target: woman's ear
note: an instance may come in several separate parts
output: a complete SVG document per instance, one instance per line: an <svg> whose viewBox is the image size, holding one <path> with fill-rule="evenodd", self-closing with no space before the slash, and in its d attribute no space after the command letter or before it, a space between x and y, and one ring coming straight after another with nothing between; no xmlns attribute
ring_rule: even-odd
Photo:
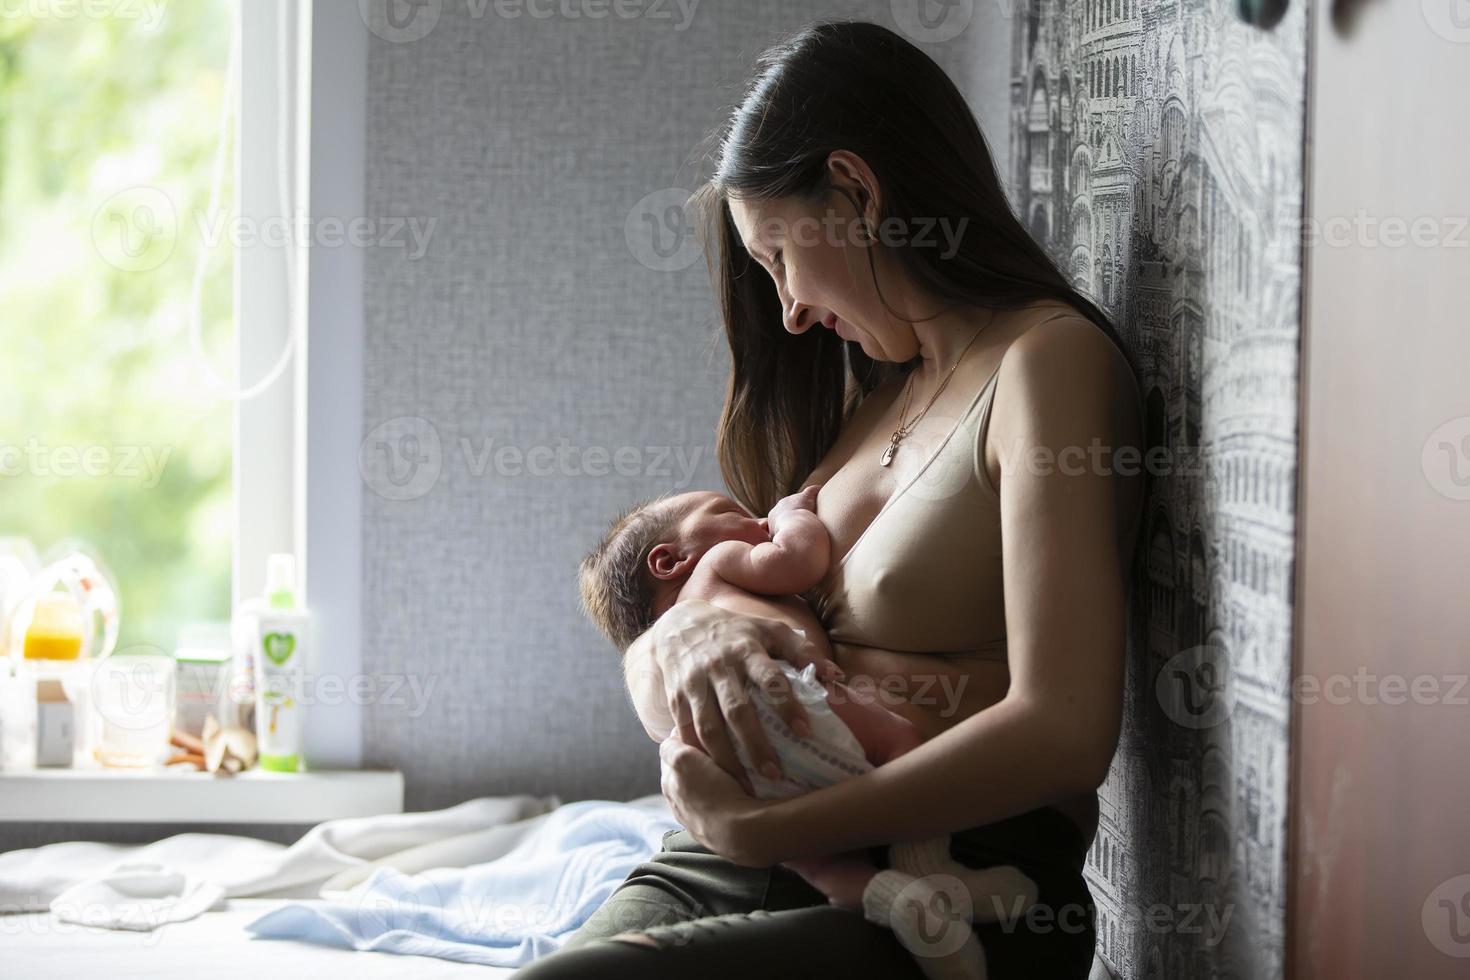
<svg viewBox="0 0 1470 980"><path fill-rule="evenodd" d="M874 235L881 210L881 193L876 176L866 162L859 155L847 150L835 150L828 156L827 165L829 180L833 189L844 195L853 203L856 213L867 221Z"/></svg>

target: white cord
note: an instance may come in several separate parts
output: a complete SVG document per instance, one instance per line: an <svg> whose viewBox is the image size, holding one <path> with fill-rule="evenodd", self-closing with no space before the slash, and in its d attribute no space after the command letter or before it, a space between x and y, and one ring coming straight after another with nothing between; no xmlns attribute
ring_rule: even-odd
<svg viewBox="0 0 1470 980"><path fill-rule="evenodd" d="M208 250L202 241L192 277L189 319L189 338L195 354L216 389L224 391L233 400L244 401L259 395L280 377L294 353L298 325L296 247L291 237L292 220L289 157L292 115L288 110L291 91L287 53L293 49L289 46L288 16L294 7L293 0L280 0L277 19L278 39L277 50L278 102L277 177L280 209L288 230L282 254L286 284L287 341L275 363L263 378L246 389L236 389L227 379L220 376L203 348L201 329L202 294ZM240 50L240 19L236 16L233 20L225 87L220 111L207 214L217 215L230 132L229 125L233 110L238 110Z"/></svg>

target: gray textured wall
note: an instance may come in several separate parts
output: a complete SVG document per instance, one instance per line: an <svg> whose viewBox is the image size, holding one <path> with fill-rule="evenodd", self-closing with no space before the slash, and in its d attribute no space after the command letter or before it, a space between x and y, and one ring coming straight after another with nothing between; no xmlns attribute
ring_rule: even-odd
<svg viewBox="0 0 1470 980"><path fill-rule="evenodd" d="M677 4L658 5L675 20L506 19L495 8L445 0L433 25L377 23L369 58L367 212L436 223L426 251L369 249L366 290L365 413L369 493L365 506L364 672L417 675L431 692L426 707L378 704L368 710L364 743L368 764L404 770L410 808L436 807L478 794L521 792L616 798L657 791L657 752L633 716L621 686L617 658L578 614L573 569L616 509L642 496L688 486L719 487L712 440L727 364L704 263L665 223L670 196L639 204L662 189L693 187L701 172L689 164L695 145L725 114L758 51L785 31L817 17L855 17L894 25L915 3L704 0L681 31ZM981 4L961 33L927 47L971 97L1003 166L1006 145L1008 28L1001 5ZM588 449L615 453L623 446L626 475L582 476ZM538 446L541 476L525 470ZM682 452L692 474L663 454Z"/></svg>
<svg viewBox="0 0 1470 980"><path fill-rule="evenodd" d="M1014 35L1013 171L1017 208L1078 286L1099 300L1117 321L1142 373L1150 441L1168 452L1151 476L1150 502L1135 588L1124 734L1102 801L1102 823L1089 861L1089 880L1099 907L1099 951L1123 978L1274 977L1283 974L1292 606L1301 274L1300 228L1305 81L1305 18L1300 4L1270 33L1241 24L1229 0L1128 0L1124 4L1039 2Z"/></svg>

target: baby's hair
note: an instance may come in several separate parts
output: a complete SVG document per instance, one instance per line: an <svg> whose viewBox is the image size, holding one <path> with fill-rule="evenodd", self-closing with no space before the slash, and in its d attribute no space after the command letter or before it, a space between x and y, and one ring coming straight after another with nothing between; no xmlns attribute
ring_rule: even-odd
<svg viewBox="0 0 1470 980"><path fill-rule="evenodd" d="M579 584L583 608L595 625L621 652L653 623L654 580L646 568L647 555L656 545L669 539L694 502L675 503L668 493L636 504L616 517L595 549L582 560L579 571Z"/></svg>

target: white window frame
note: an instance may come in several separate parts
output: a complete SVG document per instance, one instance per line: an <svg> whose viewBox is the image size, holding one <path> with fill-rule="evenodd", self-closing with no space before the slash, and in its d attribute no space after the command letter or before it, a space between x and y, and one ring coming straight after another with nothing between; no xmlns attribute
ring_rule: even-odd
<svg viewBox="0 0 1470 980"><path fill-rule="evenodd" d="M236 0L240 43L239 112L235 178L237 214L245 230L260 229L286 211L289 244L259 241L236 249L235 306L241 386L249 397L235 399L233 600L262 594L267 554L287 551L297 555L299 594L313 614L313 637L306 670L318 681L307 688L316 696L306 710L305 756L312 769L357 769L362 765L362 705L353 701L361 669L362 489L357 453L362 439L363 259L360 247L320 245L314 231L324 217L346 222L364 213L367 31L355 3L314 3L310 0ZM284 368L273 382L250 394L283 360L287 343L292 346Z"/></svg>

